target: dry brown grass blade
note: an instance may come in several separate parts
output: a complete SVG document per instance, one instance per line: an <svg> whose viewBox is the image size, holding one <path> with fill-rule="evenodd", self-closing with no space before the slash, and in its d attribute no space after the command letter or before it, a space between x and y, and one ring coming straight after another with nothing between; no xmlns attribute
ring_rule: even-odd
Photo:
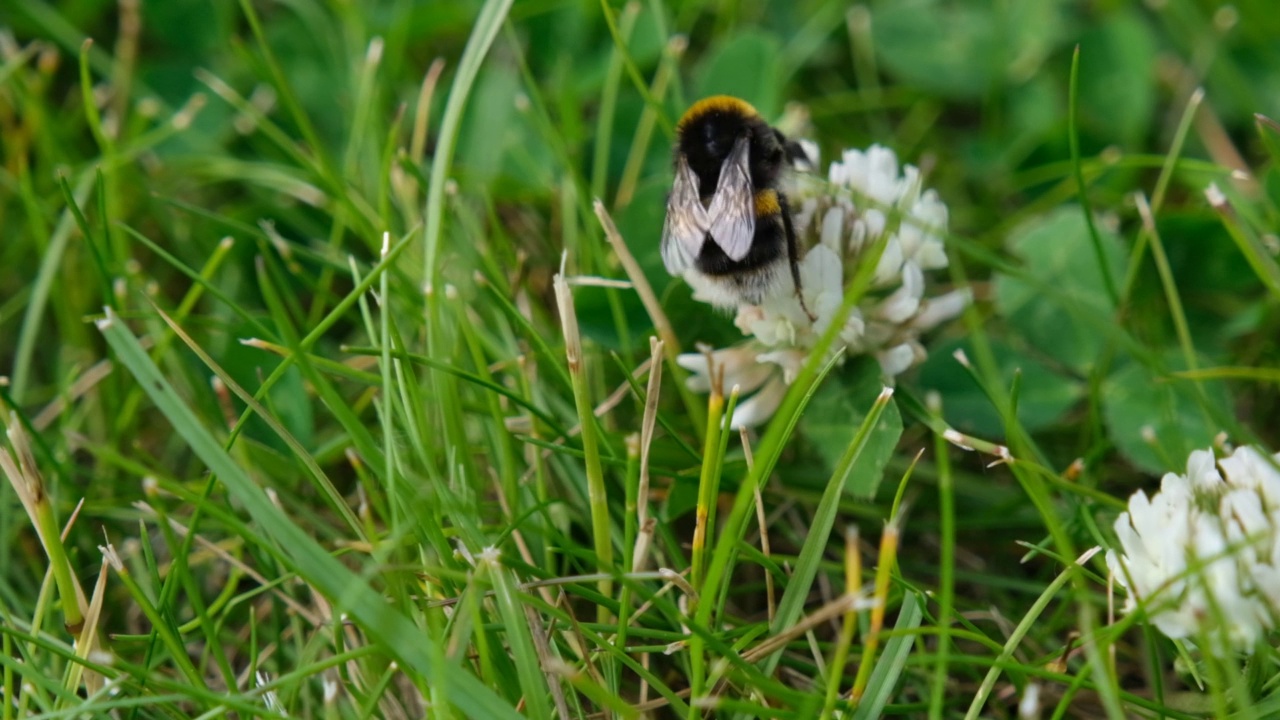
<svg viewBox="0 0 1280 720"><path fill-rule="evenodd" d="M415 110L409 153L410 157L416 165L421 165L424 158L432 98L439 79L444 69L445 62L443 58L436 58L429 67L421 85Z"/></svg>
<svg viewBox="0 0 1280 720"><path fill-rule="evenodd" d="M76 654L80 659L101 664L105 664L110 661L110 655L102 656L102 643L98 628L105 597L105 591L109 569L109 564L104 556L92 596L86 607L84 624L76 643ZM69 684L74 687L77 683L77 674L87 693L91 695L100 691L106 682L102 674L77 664L70 669Z"/></svg>
<svg viewBox="0 0 1280 720"><path fill-rule="evenodd" d="M35 520L35 501L40 493L39 489L30 487L26 476L21 470L18 463L5 447L0 446L0 469L6 476L23 506L26 513L34 526Z"/></svg>
<svg viewBox="0 0 1280 720"><path fill-rule="evenodd" d="M633 571L639 571L643 569L652 542L655 524L649 516L648 505L650 490L649 462L651 445L656 424L657 407L660 395L662 375L662 357L665 344L661 339L650 337L651 355L649 366L649 373L640 436L640 461L637 497L637 522L638 532L635 546L633 550L632 567Z"/></svg>
<svg viewBox="0 0 1280 720"><path fill-rule="evenodd" d="M53 400L38 413L31 421L32 427L41 432L48 427L74 402L96 386L103 379L110 375L113 369L113 364L111 360L102 360L91 366L77 377L65 392Z"/></svg>
<svg viewBox="0 0 1280 720"><path fill-rule="evenodd" d="M559 658L554 655L538 612L532 605L526 604L524 608L525 614L530 627L532 639L547 681L558 715L565 718L571 717L568 704L559 677L548 669L552 666L553 662L559 662ZM584 657L589 657L589 653L584 653Z"/></svg>
<svg viewBox="0 0 1280 720"><path fill-rule="evenodd" d="M67 631L73 635L78 635L82 629L88 601L71 566L62 541L77 516L73 514L65 528L59 528L41 475L30 447L26 432L16 412L11 411L4 416L6 432L12 452L0 445L0 470L5 474L20 500L41 542L49 562L48 571L53 577L57 586L59 604L62 610Z"/></svg>
<svg viewBox="0 0 1280 720"><path fill-rule="evenodd" d="M265 578L262 574L232 555L225 549L197 533L195 540L198 545L231 566L241 571L248 577L264 587L273 587L272 594L312 626L318 627L327 623L325 618L302 605ZM170 516L169 524L178 535L184 537L189 533L189 529ZM149 505L143 502L136 502L134 507L155 517L160 517Z"/></svg>
<svg viewBox="0 0 1280 720"><path fill-rule="evenodd" d="M15 412L10 412L5 418L6 432L12 451L0 445L0 468L17 494L46 552L49 563L49 572L56 579L67 632L75 637L75 654L79 659L103 664L104 657L99 657L103 646L98 630L104 600L107 572L105 559L94 589L92 601L88 600L76 574L71 571L63 543L79 515L83 499L77 505L62 528L58 528L53 517L53 510L24 428ZM90 696L104 688L105 678L100 674L76 662L68 671L67 685L72 688L82 686Z"/></svg>
<svg viewBox="0 0 1280 720"><path fill-rule="evenodd" d="M590 646L585 637L569 596L562 589L557 598L557 604L566 614L569 619L571 632L575 636L580 647L585 648ZM582 658L585 669L594 682L602 687L608 686L606 682L593 660L593 653L584 652Z"/></svg>
<svg viewBox="0 0 1280 720"><path fill-rule="evenodd" d="M756 662L818 626L840 616L852 609L857 609L862 599L860 596L844 594L825 604L790 627L775 635L767 638L742 654L742 658L748 662Z"/></svg>
<svg viewBox="0 0 1280 720"><path fill-rule="evenodd" d="M565 345L564 350L579 422L581 429L582 462L586 480L591 530L598 571L609 574L613 568L614 549L609 529L609 509L608 492L601 458L599 432L590 402L590 391L581 336L572 292L567 282L565 271L568 255L567 251L562 255L560 271L552 280ZM598 592L607 597L613 596L613 581L606 579L598 583ZM605 606L599 606L597 620L607 622L610 614Z"/></svg>
<svg viewBox="0 0 1280 720"><path fill-rule="evenodd" d="M865 638L861 663L850 697L856 702L861 699L870 675L867 669L872 666L881 638L887 606L887 599L890 589L891 571L896 563L902 525L906 519L907 507L904 503L886 525L882 533L877 558L877 565L872 603L868 631Z"/></svg>
<svg viewBox="0 0 1280 720"><path fill-rule="evenodd" d="M844 594L827 603L781 632L763 640L741 654L742 660L749 663L755 663L819 626L854 610L863 609L867 600L860 595ZM713 702L728 686L728 678L721 678L707 695L704 701Z"/></svg>
<svg viewBox="0 0 1280 720"><path fill-rule="evenodd" d="M666 355L672 363L680 352L680 346L670 322L662 308L652 288L638 263L630 252L602 201L597 198L592 205L605 233L607 239L623 266L624 270L631 281L655 328L666 349Z"/></svg>

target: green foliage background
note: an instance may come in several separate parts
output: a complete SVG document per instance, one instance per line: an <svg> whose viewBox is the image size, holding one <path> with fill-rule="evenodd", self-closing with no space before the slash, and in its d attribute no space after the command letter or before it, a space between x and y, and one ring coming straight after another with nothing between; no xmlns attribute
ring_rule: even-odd
<svg viewBox="0 0 1280 720"><path fill-rule="evenodd" d="M1241 675L1106 615L1105 567L1098 556L1036 606L1069 557L1113 540L1109 525L1127 497L1217 438L1280 449L1278 222L1280 19L1269 0L1035 1L617 3L564 1L142 2L8 0L0 11L0 390L9 423L27 427L58 525L84 501L66 543L70 568L91 590L104 536L120 550L135 585L110 575L103 631L119 693L97 692L86 708L132 717L274 714L250 678L262 668L291 716L371 717L627 712L641 703L641 679L672 713L698 715L681 691L728 679L719 712L792 717L872 708L825 697L875 661L864 610L846 676L827 667L841 636L826 624L763 664L740 659L745 648L778 631L764 603L766 573L785 591L795 565L815 563L818 581L793 584L807 611L839 594L846 554L839 533L805 542L817 516L877 535L906 476L904 533L888 596L894 635L866 695L885 715L1013 717L1030 683L1042 684L1044 712L1081 718L1160 710L1172 717L1276 712L1275 657L1261 652ZM735 551L738 567L713 588L718 622L702 624L651 576L630 576L637 463L626 440L641 428L645 375L625 380L647 358L653 323L634 291L583 285L573 292L586 350L582 388L569 373L550 279L567 251L569 274L626 277L591 209L602 198L687 348L732 343L738 332L664 272L658 252L674 122L693 100L712 93L738 94L771 119L806 117L825 159L878 142L919 167L950 208L950 268L933 287L972 287L974 308L929 338L929 360L899 380L894 402L874 416L879 373L865 357L831 372L794 432L755 437L776 474L756 479L734 437L720 467L722 545ZM6 698L26 683L18 710L62 717L82 702L44 551L22 506L6 490L0 511L0 617ZM658 565L687 567L708 410L667 371L652 452ZM760 479L775 556L762 556L754 526L727 498ZM949 446L935 435L946 426L1012 449L1013 467ZM656 607L630 630L629 653L614 645L620 614L647 600ZM604 519L619 561L604 566L591 521ZM502 567L471 563L458 548L500 547ZM609 509L592 509L592 463L602 464ZM1000 655L1013 622L1034 620L1017 651ZM597 420L574 409L583 390L592 408L618 393ZM578 439L583 419L600 438L598 450ZM424 96L424 77L439 58L439 82ZM213 556L168 520L222 549ZM1215 209L1204 193L1212 182L1228 200ZM993 663L1003 672L994 689L980 685ZM551 594L518 583L561 579ZM874 548L864 544L867 583L874 577ZM595 571L617 580L606 600Z"/></svg>

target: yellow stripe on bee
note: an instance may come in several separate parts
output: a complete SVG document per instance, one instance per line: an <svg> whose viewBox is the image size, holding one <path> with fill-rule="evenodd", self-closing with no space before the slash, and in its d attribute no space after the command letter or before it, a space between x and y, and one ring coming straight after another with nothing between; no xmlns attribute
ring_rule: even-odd
<svg viewBox="0 0 1280 720"><path fill-rule="evenodd" d="M749 117L756 117L758 113L754 107L745 101L735 97L726 95L716 95L699 100L688 109L677 124L677 130L710 113L734 113Z"/></svg>
<svg viewBox="0 0 1280 720"><path fill-rule="evenodd" d="M780 214L781 210L777 194L775 190L771 189L765 189L756 193L754 197L755 217L765 217Z"/></svg>

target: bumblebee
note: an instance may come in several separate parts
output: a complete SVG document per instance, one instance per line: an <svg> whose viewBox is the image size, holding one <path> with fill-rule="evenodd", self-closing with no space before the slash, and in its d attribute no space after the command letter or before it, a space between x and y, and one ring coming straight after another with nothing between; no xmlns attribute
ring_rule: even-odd
<svg viewBox="0 0 1280 720"><path fill-rule="evenodd" d="M745 303L758 304L768 297L794 291L804 305L800 282L796 236L787 200L780 187L784 171L791 164L811 164L802 148L766 123L750 104L737 98L723 95L705 98L692 105L677 124L677 140L674 152L675 180L669 197L660 250L668 273L684 277L700 296L716 306L731 309Z"/></svg>

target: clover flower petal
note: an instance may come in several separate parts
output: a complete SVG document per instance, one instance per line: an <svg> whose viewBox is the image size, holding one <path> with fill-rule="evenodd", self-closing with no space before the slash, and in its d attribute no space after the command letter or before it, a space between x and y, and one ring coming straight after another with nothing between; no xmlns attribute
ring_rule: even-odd
<svg viewBox="0 0 1280 720"><path fill-rule="evenodd" d="M731 429L751 428L756 427L768 420L776 411L785 396L787 384L781 377L774 376L756 393L737 405L730 420Z"/></svg>
<svg viewBox="0 0 1280 720"><path fill-rule="evenodd" d="M710 392L715 372L723 372L723 382L726 390L736 385L744 394L753 392L766 382L773 373L772 368L756 359L761 347L751 344L742 344L708 353L687 353L677 356L677 364L692 373L685 383L694 392Z"/></svg>
<svg viewBox="0 0 1280 720"><path fill-rule="evenodd" d="M1142 490L1134 494L1114 525L1119 546L1107 553L1107 564L1127 593L1124 611L1131 612L1141 606L1152 624L1172 639L1196 639L1207 635L1215 652L1250 651L1264 634L1274 628L1280 608L1280 502L1280 471L1276 470L1280 455L1271 457L1253 447L1239 447L1229 456L1216 461L1211 449L1191 452L1185 474L1168 473L1162 478L1160 490L1149 498Z"/></svg>

